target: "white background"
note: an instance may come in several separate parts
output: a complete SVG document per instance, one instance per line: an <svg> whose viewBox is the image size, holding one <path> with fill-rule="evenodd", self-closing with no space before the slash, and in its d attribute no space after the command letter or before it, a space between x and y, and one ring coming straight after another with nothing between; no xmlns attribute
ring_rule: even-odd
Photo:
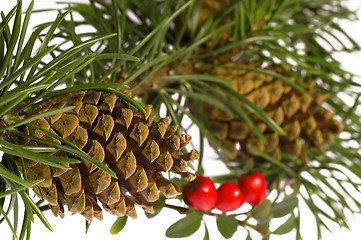
<svg viewBox="0 0 361 240"><path fill-rule="evenodd" d="M105 213L103 221L94 220L87 235L85 235L85 220L81 215L77 214L72 216L67 211L65 219L55 218L50 211L44 213L53 228L53 232L48 231L41 222L35 216L35 222L32 229L32 239L38 240L53 239L51 240L78 239L92 240L107 239L123 239L127 238L138 239L166 239L165 232L168 227L183 216L172 210L165 209L156 217L152 219L147 219L138 207L138 220L129 219L127 224L123 231L117 235L113 236L109 232L110 227L116 219L116 217ZM352 240L360 239L361 234L361 230L359 226L361 222L361 215L349 215L350 219L349 224L352 230L342 229L335 227L332 228L333 234L325 232L324 239L333 240L345 239ZM206 175L211 176L227 173L227 169L218 161L211 160L215 155L209 147L204 154L208 162L206 170ZM360 54L353 54L351 55L341 54L337 57L341 59L346 69L361 75L361 58ZM302 221L302 234L305 240L311 240L316 239L315 226L315 222L311 216L307 215ZM34 26L39 23L56 19L56 12L48 13L34 14L31 19L30 25ZM361 43L361 35L356 35L360 33L361 25L361 21L352 23L347 22L342 25L347 32L352 33L359 43ZM218 233L214 217L204 217L210 232L210 239L223 239L223 237ZM54 8L55 0L35 0L35 5L34 9L49 8ZM12 235L5 222L0 225L0 240L10 240ZM6 13L16 4L16 0L0 0L0 10ZM205 227L201 226L197 233L185 239L192 239L196 240L203 239ZM246 232L240 227L232 239L244 239ZM289 239L294 239L294 231L288 236L275 236L271 238L272 240ZM361 5L361 1L353 0L348 3L354 10ZM30 2L29 0L23 0L23 10L25 10ZM251 236L255 239L261 239L255 234ZM250 206L244 205L241 210L245 210ZM273 230L278 226L271 226ZM197 136L190 133L195 139Z"/></svg>

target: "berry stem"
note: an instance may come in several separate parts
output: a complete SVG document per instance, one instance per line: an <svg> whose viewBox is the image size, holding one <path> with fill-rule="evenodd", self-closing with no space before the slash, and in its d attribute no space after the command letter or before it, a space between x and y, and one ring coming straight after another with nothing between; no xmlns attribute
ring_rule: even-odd
<svg viewBox="0 0 361 240"><path fill-rule="evenodd" d="M260 234L261 234L264 239L267 235L264 233L262 231L258 226L254 225L251 224L245 221L239 220L237 220L238 224L239 225L247 229L248 228L250 228L256 231ZM197 210L195 210L179 206L177 206L165 203L164 207L175 210L181 214L185 214L187 215L192 212ZM211 216L218 216L223 214L218 214L208 211L204 211L203 214ZM228 215L234 217L241 215L242 214L236 214L232 215ZM247 213L249 212L245 213L243 214L249 214Z"/></svg>

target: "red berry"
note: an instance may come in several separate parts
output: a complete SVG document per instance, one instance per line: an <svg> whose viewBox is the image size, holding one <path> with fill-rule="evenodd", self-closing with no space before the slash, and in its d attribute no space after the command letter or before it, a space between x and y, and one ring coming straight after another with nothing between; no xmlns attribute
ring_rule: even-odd
<svg viewBox="0 0 361 240"><path fill-rule="evenodd" d="M267 183L266 180L262 174L256 171L251 174L247 175L241 175L238 179L238 185L243 193L245 197L246 202L252 205L253 206L255 206L262 202L266 194L267 187Z"/></svg>
<svg viewBox="0 0 361 240"><path fill-rule="evenodd" d="M184 188L184 192L186 200L196 209L202 211L207 211L212 209L215 205L217 198L217 191L215 187L214 183L210 178L202 176L198 176L192 181L187 183Z"/></svg>
<svg viewBox="0 0 361 240"><path fill-rule="evenodd" d="M215 207L220 210L224 212L232 211L237 209L238 208L243 204L245 200L243 194L240 189L235 183L231 182L226 182L219 187L217 191L218 192L218 196L217 201Z"/></svg>

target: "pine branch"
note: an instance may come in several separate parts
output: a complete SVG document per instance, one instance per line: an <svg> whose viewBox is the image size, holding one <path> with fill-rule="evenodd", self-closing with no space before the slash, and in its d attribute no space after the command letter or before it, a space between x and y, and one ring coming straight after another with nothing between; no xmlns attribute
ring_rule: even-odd
<svg viewBox="0 0 361 240"><path fill-rule="evenodd" d="M59 25L69 13L68 11L58 14L54 22L42 25L35 29L29 38L25 38L34 3L31 2L23 17L22 8L22 1L18 1L17 5L6 15L2 13L3 20L0 26L0 68L1 130L1 149L4 154L2 161L0 173L1 187L0 193L1 199L0 205L2 218L1 222L6 219L16 239L21 239L30 234L33 214L37 215L48 229L52 230L51 226L37 206L29 196L29 189L39 184L44 180L28 182L24 166L23 157L28 159L63 168L64 166L54 162L75 162L68 158L64 159L51 156L47 153L58 150L58 145L53 148L41 147L27 147L12 143L14 139L9 130L20 127L38 118L70 110L65 108L24 119L17 118L19 112L28 111L35 107L34 103L41 99L52 99L56 94L53 90L56 86L61 86L65 83L73 85L69 80L95 59L110 58L129 60L138 60L125 55L98 56L85 53L87 46L110 38L116 35L111 35L96 37L84 42L77 43L59 54L56 45L51 45ZM18 196L20 196L25 206L24 216L20 233L17 233L19 207ZM114 88L118 86L108 85L98 85L88 86L88 88L116 91ZM19 171L12 156L17 156L21 158L22 172ZM12 211L16 213L13 224L8 221L8 215ZM73 149L69 148L74 154L83 154L78 148ZM130 99L138 108L143 109L138 103ZM7 206L3 205L7 199L11 199ZM9 23L13 18L14 22L11 29ZM123 97L129 99L126 95L119 94ZM38 38L39 34L43 38Z"/></svg>
<svg viewBox="0 0 361 240"><path fill-rule="evenodd" d="M355 80L357 76L344 70L334 54L340 52L352 53L360 50L359 44L337 24L341 20L356 20L356 14L347 8L341 0L321 0L317 1L301 0L268 0L224 1L215 5L205 1L112 1L92 0L89 4L69 3L55 21L39 24L29 39L25 42L24 35L32 9L32 4L21 22L21 1L3 20L0 26L0 90L2 125L0 130L3 140L9 140L10 136L4 130L27 123L31 118L8 123L19 112L30 109L57 96L70 91L96 89L115 93L144 112L140 104L115 88L130 86L130 91L145 104L153 103L154 111L160 116L161 107L165 106L174 123L180 125L179 131L186 131L187 127L183 125L183 119L188 116L198 128L201 136L206 137L232 173L227 176L218 176L213 179L222 183L250 170L257 170L263 172L276 194L272 207L266 206L260 219L256 213L249 214L258 221L258 226L249 225L245 222L240 225L257 229L267 238L269 234L270 208L275 209L282 205L289 218L276 232L285 233L294 227L297 231L297 240L302 235L299 231L300 213L297 198L304 199L316 220L320 239L322 227L329 228L324 217L341 226L347 226L345 211L357 212L346 199L347 195L359 209L359 204L353 195L347 191L345 184L351 185L354 191L360 192L354 179L361 180L360 155L359 148L347 147L355 140L359 140L361 124L358 106L360 95L357 91L360 86ZM47 224L36 207L28 198L26 187L31 187L30 183L23 181L10 156L6 158L7 167L0 174L4 179L0 195L7 196L14 192L21 194L26 206L23 229L19 238L23 239L33 211ZM4 143L3 151L13 155L17 149L23 157L42 150L33 148L18 147ZM291 114L297 102L309 95L311 103L304 111ZM278 105L282 105L287 122L277 121L274 112ZM238 134L248 136L231 142L239 136L228 136L236 126L243 130ZM312 123L312 117L317 123L312 132L307 132L306 118ZM355 101L350 105L340 98L339 93L345 94ZM332 211L328 212L316 204L316 199L329 207ZM31 56L39 35L41 47ZM270 150L275 133L277 137L277 149ZM279 102L273 99L280 88L283 92ZM294 191L291 195L284 197L286 185ZM344 126L343 132L348 138L334 136L341 132L341 122ZM203 160L196 173L202 173L206 165ZM78 33L85 25L91 27L92 31ZM61 44L50 46L53 38L60 40ZM8 24L13 17L15 22L11 31ZM246 82L247 76L255 76L252 83ZM293 122L306 126L299 131ZM65 85L67 89L54 91L56 87ZM262 79L260 86L255 86L258 78ZM81 16L81 20L75 20L75 13ZM79 156L84 153L73 147ZM46 61L45 57L51 55L52 61ZM45 160L45 155L40 154L39 160ZM329 197L327 192L333 192L334 198ZM273 82L278 82L275 88L270 87ZM69 48L63 48L70 43L74 46ZM253 93L261 91L260 97ZM11 205L5 212L12 210Z"/></svg>

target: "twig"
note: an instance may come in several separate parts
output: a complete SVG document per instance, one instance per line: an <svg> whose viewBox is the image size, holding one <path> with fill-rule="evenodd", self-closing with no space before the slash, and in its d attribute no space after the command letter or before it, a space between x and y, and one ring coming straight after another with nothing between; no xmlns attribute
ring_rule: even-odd
<svg viewBox="0 0 361 240"><path fill-rule="evenodd" d="M47 204L47 205L40 206L39 209L42 213L43 212L49 210L50 210L50 205Z"/></svg>
<svg viewBox="0 0 361 240"><path fill-rule="evenodd" d="M165 204L164 207L175 210L181 214L186 214L186 215L194 211L196 211L195 210L183 207L173 205L169 204ZM248 222L240 220L237 220L238 224L239 225L245 228L251 228L261 234L264 239L266 236L266 234L262 232L262 231L258 226L250 224ZM203 214L211 216L218 216L221 214L217 214L209 211L204 211ZM236 214L232 215L228 215L234 217L239 215L241 214ZM250 213L246 213L244 214L248 214Z"/></svg>

